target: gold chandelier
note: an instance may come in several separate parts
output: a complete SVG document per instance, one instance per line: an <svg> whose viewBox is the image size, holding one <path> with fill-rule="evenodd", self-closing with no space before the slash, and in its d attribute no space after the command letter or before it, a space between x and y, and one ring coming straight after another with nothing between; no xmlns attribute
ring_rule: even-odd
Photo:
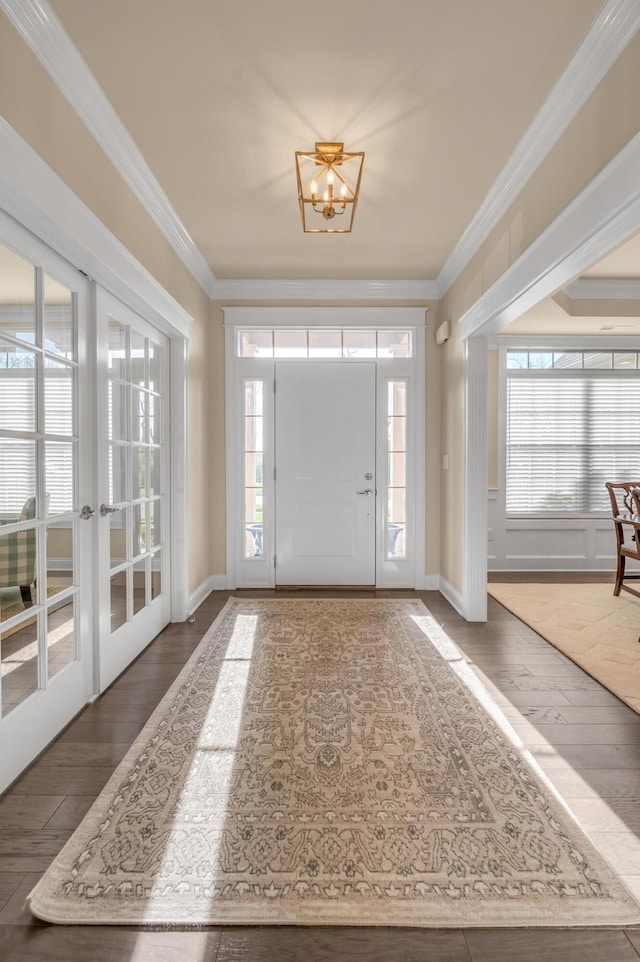
<svg viewBox="0 0 640 962"><path fill-rule="evenodd" d="M304 231L314 233L347 233L351 231L359 194L360 182L365 152L345 152L343 143L316 143L314 152L295 151L299 202Z"/></svg>

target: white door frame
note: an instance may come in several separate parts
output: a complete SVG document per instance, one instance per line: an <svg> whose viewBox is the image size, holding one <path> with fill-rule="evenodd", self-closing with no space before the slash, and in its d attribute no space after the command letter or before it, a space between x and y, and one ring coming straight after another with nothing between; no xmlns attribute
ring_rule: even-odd
<svg viewBox="0 0 640 962"><path fill-rule="evenodd" d="M464 528L462 594L458 597L443 591L467 621L487 621L487 401L486 382L488 337L495 334L526 311L559 289L640 230L640 134L637 134L509 268L459 320L461 337L465 341L464 459ZM608 288L599 285L603 297L630 297L630 290L613 281Z"/></svg>
<svg viewBox="0 0 640 962"><path fill-rule="evenodd" d="M410 329L414 338L414 356L410 359L378 360L378 420L381 411L380 391L388 379L408 377L410 385L410 415L408 446L409 473L413 489L412 510L407 522L415 534L413 556L404 563L383 560L380 555L382 510L378 509L376 581L378 587L424 587L425 575L425 308L348 308L333 307L293 308L225 307L226 475L226 588L247 587L274 587L276 582L272 548L266 551L261 562L241 558L242 440L242 387L244 379L263 379L272 386L274 382L274 359L238 358L236 349L238 329L327 328ZM267 505L274 502L273 471L273 439L270 431L265 430L265 463L263 496ZM273 511L265 518L263 535L265 547L274 544ZM273 421L273 389L265 391L265 416ZM380 475L380 444L378 444L378 479ZM357 364L357 359L342 362ZM379 422L378 437L383 428Z"/></svg>

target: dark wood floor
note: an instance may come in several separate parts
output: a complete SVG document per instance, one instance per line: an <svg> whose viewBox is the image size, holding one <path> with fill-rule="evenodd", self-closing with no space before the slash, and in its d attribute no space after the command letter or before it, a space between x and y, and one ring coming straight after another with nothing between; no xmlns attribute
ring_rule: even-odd
<svg viewBox="0 0 640 962"><path fill-rule="evenodd" d="M282 962L322 960L363 962L629 962L640 958L640 929L466 929L443 930L372 928L221 927L198 930L169 930L128 927L68 927L47 925L32 919L24 903L27 894L88 809L151 712L226 600L227 593L214 592L199 609L193 624L170 625L102 697L85 709L0 800L0 961L7 962ZM640 718L490 598L487 624L467 624L437 592L378 592L379 596L420 596L474 666L592 838L636 896L640 896ZM240 595L269 596L272 592L236 592Z"/></svg>

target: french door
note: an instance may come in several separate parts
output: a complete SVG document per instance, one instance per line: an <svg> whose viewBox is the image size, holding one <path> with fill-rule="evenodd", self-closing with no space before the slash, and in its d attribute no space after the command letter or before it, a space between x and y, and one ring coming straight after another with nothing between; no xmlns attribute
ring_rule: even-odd
<svg viewBox="0 0 640 962"><path fill-rule="evenodd" d="M169 339L109 293L98 288L96 301L98 376L97 440L98 490L95 522L98 532L98 580L97 591L99 620L98 688L102 692L170 620L169 551Z"/></svg>
<svg viewBox="0 0 640 962"><path fill-rule="evenodd" d="M281 585L374 585L376 578L376 363L313 362L305 361L276 364L275 431L275 469L276 584Z"/></svg>
<svg viewBox="0 0 640 962"><path fill-rule="evenodd" d="M89 289L88 280L4 214L0 213L0 384L0 789L5 788L87 701L93 690L93 632L91 598L92 530L81 517L80 507L93 491L90 412L91 346L88 341Z"/></svg>

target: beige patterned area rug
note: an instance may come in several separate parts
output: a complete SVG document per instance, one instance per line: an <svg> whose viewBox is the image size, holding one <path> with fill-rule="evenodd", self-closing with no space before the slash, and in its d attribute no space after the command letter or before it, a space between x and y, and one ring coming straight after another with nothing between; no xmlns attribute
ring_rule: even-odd
<svg viewBox="0 0 640 962"><path fill-rule="evenodd" d="M568 584L524 583L490 583L488 587L489 594L636 711L640 713L640 600L627 593L614 597L612 584L598 583Z"/></svg>
<svg viewBox="0 0 640 962"><path fill-rule="evenodd" d="M640 911L524 753L470 666L419 601L306 599L230 600L176 681L87 816L31 894L30 906L36 916L58 923L165 924L282 924L414 926L614 925L640 922Z"/></svg>

